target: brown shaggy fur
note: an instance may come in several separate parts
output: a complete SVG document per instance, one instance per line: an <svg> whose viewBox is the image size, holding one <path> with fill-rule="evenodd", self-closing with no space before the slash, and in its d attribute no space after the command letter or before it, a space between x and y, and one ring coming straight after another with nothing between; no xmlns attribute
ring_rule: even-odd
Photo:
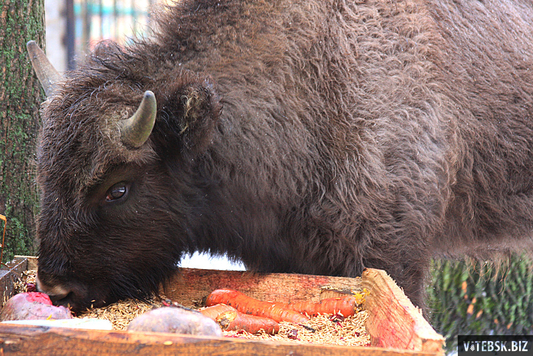
<svg viewBox="0 0 533 356"><path fill-rule="evenodd" d="M357 276L366 266L386 269L416 304L423 305L423 284L430 258L436 254L479 253L530 246L533 217L533 121L531 117L533 101L533 5L530 1L470 0L353 0L185 0L158 15L154 34L123 49L110 43L101 46L82 68L69 74L64 84L43 106L44 121L39 150L39 182L44 197L38 232L41 240L39 279L43 291L61 285L61 302L81 309L94 300L99 304L127 296L144 296L170 275L183 253L196 250L227 254L258 271ZM158 120L149 141L138 150L129 150L120 143L117 123L135 112L145 90L153 90L158 101ZM124 200L105 202L107 189L124 180L129 190Z"/></svg>

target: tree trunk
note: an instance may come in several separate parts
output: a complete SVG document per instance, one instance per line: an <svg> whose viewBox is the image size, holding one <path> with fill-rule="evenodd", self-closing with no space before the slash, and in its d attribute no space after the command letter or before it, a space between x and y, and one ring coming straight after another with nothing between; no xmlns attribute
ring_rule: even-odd
<svg viewBox="0 0 533 356"><path fill-rule="evenodd" d="M34 39L42 46L44 41L44 0L0 0L0 199L0 214L7 216L7 228L3 262L11 259L14 254L35 254L35 217L38 207L38 195L35 179L35 148L39 117L39 107L44 97L39 83L33 72L26 49L27 41ZM0 228L4 228L0 221Z"/></svg>

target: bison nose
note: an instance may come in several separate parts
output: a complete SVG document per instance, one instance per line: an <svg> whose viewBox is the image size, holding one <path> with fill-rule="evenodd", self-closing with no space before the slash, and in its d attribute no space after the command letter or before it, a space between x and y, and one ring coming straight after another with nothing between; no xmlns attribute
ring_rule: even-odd
<svg viewBox="0 0 533 356"><path fill-rule="evenodd" d="M81 283L75 280L69 279L63 276L58 276L53 274L49 274L39 269L37 273L36 280L37 290L44 293L48 294L50 298L55 305L60 305L71 308L72 311L79 312L87 309L94 301L94 306L101 306L104 301L96 301L97 297L93 295L89 295L87 287Z"/></svg>
<svg viewBox="0 0 533 356"><path fill-rule="evenodd" d="M43 275L38 273L37 272L36 281L37 290L48 295L54 304L58 301L66 298L71 292L71 290L60 284L56 283L53 284L45 282L39 278Z"/></svg>

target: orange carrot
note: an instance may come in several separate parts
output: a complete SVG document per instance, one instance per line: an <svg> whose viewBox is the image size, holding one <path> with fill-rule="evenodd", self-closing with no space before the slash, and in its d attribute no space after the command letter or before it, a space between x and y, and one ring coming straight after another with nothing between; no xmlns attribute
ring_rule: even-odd
<svg viewBox="0 0 533 356"><path fill-rule="evenodd" d="M198 310L204 315L215 321L221 326L222 330L229 331L233 331L244 330L253 334L257 333L262 329L265 333L272 334L279 332L279 324L273 320L268 318L245 314L237 311L236 309L228 305L222 304L219 304Z"/></svg>
<svg viewBox="0 0 533 356"><path fill-rule="evenodd" d="M337 297L324 299L317 303L304 301L292 302L286 305L286 307L299 312L304 313L310 316L315 316L319 314L340 314L345 317L355 314L356 308L358 304L355 296L347 296L345 297Z"/></svg>
<svg viewBox="0 0 533 356"><path fill-rule="evenodd" d="M224 312L236 310L236 309L231 306L224 304L218 304L216 305L198 309L198 311L202 313L205 316L211 319L216 321L216 319L220 314Z"/></svg>
<svg viewBox="0 0 533 356"><path fill-rule="evenodd" d="M237 291L224 289L219 289L212 292L208 297L205 305L210 306L218 304L226 304L234 307L240 312L257 316L266 317L272 319L277 322L284 321L292 322L298 324L306 324L309 319L305 316L296 311L287 308L285 303L280 303L260 301L245 295Z"/></svg>

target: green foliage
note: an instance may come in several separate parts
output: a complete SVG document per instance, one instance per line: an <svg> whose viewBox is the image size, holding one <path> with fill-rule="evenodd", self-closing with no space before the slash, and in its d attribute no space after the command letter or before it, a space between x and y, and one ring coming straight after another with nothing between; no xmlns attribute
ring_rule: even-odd
<svg viewBox="0 0 533 356"><path fill-rule="evenodd" d="M4 251L3 254L3 262L5 262L13 260L15 254L22 255L35 255L35 249L32 232L28 230L28 226L22 222L15 216L7 220L7 230L10 234L6 234ZM6 211L6 216L13 216L12 208L8 205Z"/></svg>
<svg viewBox="0 0 533 356"><path fill-rule="evenodd" d="M496 334L500 335L533 334L533 304L532 300L533 284L532 261L526 257L512 255L502 266L492 262L438 260L433 262L432 271L432 282L428 290L428 305L431 310L429 319L434 328L447 339L447 346L449 350L455 348L457 335L485 335Z"/></svg>

